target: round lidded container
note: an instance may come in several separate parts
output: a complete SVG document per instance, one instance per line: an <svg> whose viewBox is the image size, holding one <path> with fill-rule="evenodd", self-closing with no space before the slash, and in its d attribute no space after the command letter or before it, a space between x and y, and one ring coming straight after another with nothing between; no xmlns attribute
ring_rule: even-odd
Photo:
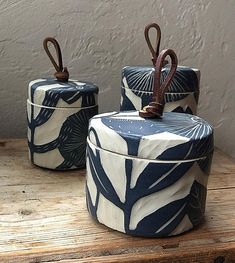
<svg viewBox="0 0 235 263"><path fill-rule="evenodd" d="M156 60L159 54L159 50L161 37L161 32L160 27L154 23L145 27L145 38L153 57L152 61L154 66L127 66L122 69L121 94L121 102L120 109L121 111L134 110L139 110L149 104L152 99L153 93L153 82ZM187 113L196 115L199 96L200 72L198 69L182 66L178 66L174 77L165 94L165 105L164 112L176 112ZM157 43L155 51L149 39L149 30L154 27L157 31ZM161 79L161 83L163 83L169 71L169 66L165 65L162 70Z"/></svg>
<svg viewBox="0 0 235 263"><path fill-rule="evenodd" d="M61 52L58 44L56 40L48 37L44 42L44 46L57 71L55 74L56 78L49 78L34 80L29 83L27 106L28 128L28 137L29 155L32 163L38 166L51 169L62 170L81 168L85 167L86 141L88 130L89 119L98 113L98 106L97 102L98 94L98 87L92 83L74 80L70 79L66 68L63 69ZM59 62L59 67L55 62L48 50L47 45L48 42L52 42L56 49Z"/></svg>
<svg viewBox="0 0 235 263"><path fill-rule="evenodd" d="M88 211L95 220L111 228L130 235L150 237L162 237L180 234L193 228L202 222L205 210L208 176L209 176L213 151L213 129L206 121L196 116L172 112L165 112L161 118L154 118L152 114L162 116L163 107L160 105L164 96L164 89L160 89L155 101L142 111L115 112L97 115L90 120L88 136L87 161L87 183L86 187ZM171 51L165 49L158 60L162 60L167 55L172 55ZM168 84L173 72L169 72ZM162 70L157 70L159 75Z"/></svg>
<svg viewBox="0 0 235 263"><path fill-rule="evenodd" d="M87 181L87 203L90 214L101 223L113 229L135 236L166 236L179 234L188 230L199 224L202 220L205 209L207 185L213 150L213 134L211 126L199 117L187 114L173 113L164 113L162 120L157 119L149 120L139 117L138 112L131 112L112 113L105 115L98 115L91 119L88 138Z"/></svg>

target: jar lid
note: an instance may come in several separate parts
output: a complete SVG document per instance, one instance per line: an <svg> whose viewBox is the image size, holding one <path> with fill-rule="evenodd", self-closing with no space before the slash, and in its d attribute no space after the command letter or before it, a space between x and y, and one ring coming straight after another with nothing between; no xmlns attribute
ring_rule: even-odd
<svg viewBox="0 0 235 263"><path fill-rule="evenodd" d="M151 94L153 91L153 81L155 68L150 66L125 66L122 71L122 86L125 88L129 88L134 91L150 92ZM175 74L168 88L167 93L184 93L199 92L199 88L200 72L198 69L191 68L183 66L178 66ZM170 68L166 65L162 70L160 83L162 83L165 79L169 72Z"/></svg>
<svg viewBox="0 0 235 263"><path fill-rule="evenodd" d="M97 115L90 120L89 132L88 137L89 141L96 146L105 150L118 154L146 159L165 161L179 161L201 159L206 158L213 150L213 129L206 121L199 117L193 115L170 112L164 112L162 119L146 119L139 116L139 112L135 111L130 111L126 112L112 112L110 113Z"/></svg>
<svg viewBox="0 0 235 263"><path fill-rule="evenodd" d="M61 82L56 79L52 78L45 79L40 79L29 82L28 97L30 103L42 106L51 107L64 108L79 107L88 107L97 105L97 101L98 87L92 83L88 82L82 82L75 80L68 80L68 82Z"/></svg>

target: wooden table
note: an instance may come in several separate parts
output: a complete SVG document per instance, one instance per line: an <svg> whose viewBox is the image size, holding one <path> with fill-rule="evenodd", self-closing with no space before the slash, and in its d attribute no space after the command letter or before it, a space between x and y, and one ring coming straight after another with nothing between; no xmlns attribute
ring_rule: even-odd
<svg viewBox="0 0 235 263"><path fill-rule="evenodd" d="M235 262L235 162L219 151L215 151L212 172L210 177L205 222L195 230L176 237L160 239L147 239L130 237L111 230L94 222L87 213L84 194L85 171L55 172L38 168L31 165L28 160L26 142L22 140L10 140L8 141L0 141L0 262L38 262L68 263L83 262L198 262L208 263Z"/></svg>

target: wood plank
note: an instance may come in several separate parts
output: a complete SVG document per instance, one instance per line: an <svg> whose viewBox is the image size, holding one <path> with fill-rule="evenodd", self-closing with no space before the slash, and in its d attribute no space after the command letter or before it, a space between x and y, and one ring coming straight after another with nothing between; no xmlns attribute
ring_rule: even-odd
<svg viewBox="0 0 235 263"><path fill-rule="evenodd" d="M231 174L231 173L235 174L235 164L234 166L235 160L231 157L230 157L222 152L222 151L216 148L216 149L213 156L213 163L211 171L212 174Z"/></svg>
<svg viewBox="0 0 235 263"><path fill-rule="evenodd" d="M213 157L211 173L209 179L208 185L208 189L218 189L231 188L235 188L235 179L234 181L235 175L235 161L233 158L229 157L219 150L217 148L216 150Z"/></svg>
<svg viewBox="0 0 235 263"><path fill-rule="evenodd" d="M223 256L226 262L235 262L235 193L234 189L235 183L235 162L217 150L214 156L212 172L210 177L205 222L195 230L179 236L161 239L147 239L131 237L111 230L94 222L87 213L84 193L85 171L56 172L35 167L29 163L27 156L27 146L25 141L19 140L0 141L0 243L0 262L58 262L63 263L86 262L211 262ZM217 162L222 162L220 167Z"/></svg>

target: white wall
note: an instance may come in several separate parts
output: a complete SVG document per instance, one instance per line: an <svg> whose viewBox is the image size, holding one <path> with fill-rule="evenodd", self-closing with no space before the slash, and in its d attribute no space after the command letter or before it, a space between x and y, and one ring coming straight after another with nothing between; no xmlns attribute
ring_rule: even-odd
<svg viewBox="0 0 235 263"><path fill-rule="evenodd" d="M54 71L42 47L42 41L47 36L56 37L61 44L64 57L64 64L68 66L72 77L97 83L100 88L100 108L101 112L117 109L119 104L120 80L120 70L125 65L144 65L150 63L150 55L144 40L143 33L144 26L152 21L161 24L163 39L161 48L169 47L175 49L181 65L186 65L200 68L202 73L199 115L211 122L215 128L216 145L229 154L235 156L235 119L234 115L235 85L235 0L229 0L107 0L1 0L0 5L0 77L1 81L0 94L0 137L25 137L26 131L25 105L28 82L33 79L52 75Z"/></svg>

